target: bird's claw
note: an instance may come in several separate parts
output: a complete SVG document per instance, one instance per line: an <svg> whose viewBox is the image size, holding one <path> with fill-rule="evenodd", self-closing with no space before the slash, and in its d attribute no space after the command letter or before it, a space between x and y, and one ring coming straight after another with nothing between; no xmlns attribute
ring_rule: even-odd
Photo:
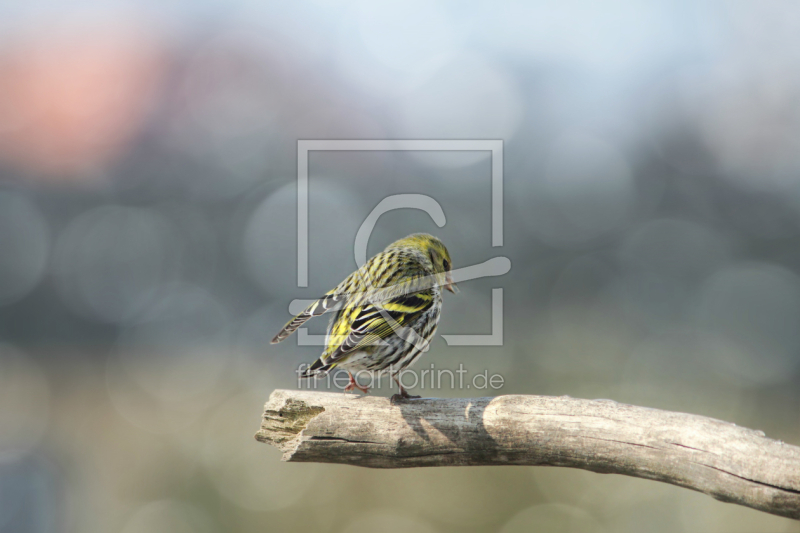
<svg viewBox="0 0 800 533"><path fill-rule="evenodd" d="M344 388L344 392L350 392L356 389L360 390L364 394L368 394L370 389L368 386L363 386L359 385L352 374L350 376L350 381L346 387Z"/></svg>

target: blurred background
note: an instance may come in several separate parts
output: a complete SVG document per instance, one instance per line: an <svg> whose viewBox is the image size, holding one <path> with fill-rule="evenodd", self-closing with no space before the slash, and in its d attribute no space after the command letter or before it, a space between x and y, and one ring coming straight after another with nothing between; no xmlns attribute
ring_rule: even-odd
<svg viewBox="0 0 800 533"><path fill-rule="evenodd" d="M290 300L320 295L354 269L353 237L364 218L387 194L416 193L434 196L448 217L440 229L423 212L397 211L382 216L370 241L370 255L409 232L428 231L444 239L458 268L503 255L513 262L509 275L462 283L460 295L446 295L440 334L491 333L491 288L505 288L503 347L454 347L437 338L422 365L503 374L506 384L498 392L599 398L711 416L764 431L771 437L800 445L800 5L786 2L562 1L505 4L445 1L268 3L246 1L36 1L0 3L0 532L158 533L263 531L512 532L799 532L796 523L655 482L563 469L515 467L375 471L343 466L280 463L277 450L254 441L263 405L273 388L297 388L296 367L318 357L319 347L267 343L287 319ZM309 288L297 288L296 191L297 139L503 139L505 151L505 246L491 247L490 162L487 153L313 152L310 159ZM437 396L472 396L473 390L414 391Z"/></svg>

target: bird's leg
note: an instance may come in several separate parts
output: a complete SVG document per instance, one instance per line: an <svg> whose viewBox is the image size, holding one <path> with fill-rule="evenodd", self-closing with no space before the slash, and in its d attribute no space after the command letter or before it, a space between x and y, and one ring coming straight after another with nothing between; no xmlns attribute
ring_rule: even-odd
<svg viewBox="0 0 800 533"><path fill-rule="evenodd" d="M397 374L393 374L392 377L397 384L400 392L398 394L394 394L390 399L391 403L396 403L396 402L408 399L418 399L422 396L415 395L411 395L407 392L398 379Z"/></svg>
<svg viewBox="0 0 800 533"><path fill-rule="evenodd" d="M359 385L352 373L348 371L349 378L350 380L348 384L344 389L345 392L349 392L356 388L360 390L362 393L367 394L369 391L369 387Z"/></svg>

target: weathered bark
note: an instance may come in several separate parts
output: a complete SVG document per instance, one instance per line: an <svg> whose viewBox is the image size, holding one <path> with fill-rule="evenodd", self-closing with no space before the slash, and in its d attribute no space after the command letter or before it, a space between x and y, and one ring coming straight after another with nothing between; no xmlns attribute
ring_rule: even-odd
<svg viewBox="0 0 800 533"><path fill-rule="evenodd" d="M610 400L588 400L563 397L509 395L491 398L407 400L393 405L388 398L307 391L275 390L267 403L257 440L278 446L284 453L284 461L337 463L378 468L475 465L544 465L580 468L597 472L622 474L661 481L703 492L719 500L740 504L781 516L800 519L800 448L764 437L764 433L706 417L621 404Z"/></svg>

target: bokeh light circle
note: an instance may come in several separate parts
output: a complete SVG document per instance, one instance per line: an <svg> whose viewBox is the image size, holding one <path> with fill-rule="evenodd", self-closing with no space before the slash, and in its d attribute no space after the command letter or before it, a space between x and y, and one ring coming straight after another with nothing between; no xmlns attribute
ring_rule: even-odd
<svg viewBox="0 0 800 533"><path fill-rule="evenodd" d="M800 277L786 269L766 263L746 263L727 267L717 272L706 281L698 295L697 310L697 324L707 333L741 348L731 351L731 357L722 357L717 361L728 371L738 375L754 384L778 383L788 379L800 366L800 330L797 326L800 321Z"/></svg>
<svg viewBox="0 0 800 533"><path fill-rule="evenodd" d="M0 255L0 305L12 303L20 299L30 292L41 280L46 270L50 251L50 231L44 216L34 204L18 193L0 191L0 241L2 248Z"/></svg>
<svg viewBox="0 0 800 533"><path fill-rule="evenodd" d="M47 377L38 364L29 356L20 350L8 344L0 344L0 429L0 462L16 460L30 452L39 442L47 429L50 418L50 387Z"/></svg>
<svg viewBox="0 0 800 533"><path fill-rule="evenodd" d="M55 251L54 265L56 285L65 304L77 313L97 321L117 323L131 321L151 304L156 293L152 289L167 281L172 281L178 276L181 259L181 237L173 224L162 215L152 210L109 205L92 209L80 215L69 223L59 235Z"/></svg>

